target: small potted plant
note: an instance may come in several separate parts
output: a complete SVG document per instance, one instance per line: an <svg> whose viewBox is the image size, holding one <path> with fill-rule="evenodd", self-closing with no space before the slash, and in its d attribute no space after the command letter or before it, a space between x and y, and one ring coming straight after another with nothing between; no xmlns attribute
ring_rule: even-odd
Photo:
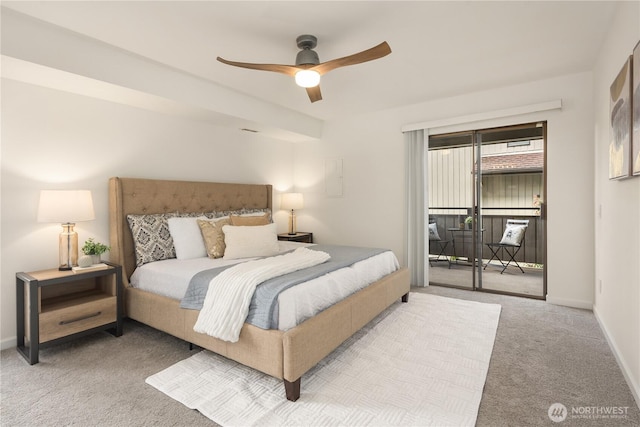
<svg viewBox="0 0 640 427"><path fill-rule="evenodd" d="M82 251L84 254L92 257L92 263L95 264L99 263L101 259L101 255L106 252L110 250L110 247L99 242L95 242L93 238L88 238L85 242L82 248Z"/></svg>
<svg viewBox="0 0 640 427"><path fill-rule="evenodd" d="M465 220L466 227L469 229L472 229L472 225L473 219L471 216L468 216Z"/></svg>

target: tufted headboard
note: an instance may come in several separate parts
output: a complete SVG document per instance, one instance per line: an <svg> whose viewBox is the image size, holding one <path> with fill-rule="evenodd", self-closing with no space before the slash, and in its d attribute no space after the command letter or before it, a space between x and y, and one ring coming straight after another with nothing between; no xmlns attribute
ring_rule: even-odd
<svg viewBox="0 0 640 427"><path fill-rule="evenodd" d="M111 177L109 181L109 221L111 250L109 255L110 261L123 266L123 280L126 286L136 266L135 253L132 234L127 220L127 214L145 214L178 212L183 213L195 212L199 213L216 211L263 208L272 208L272 185L199 182Z"/></svg>

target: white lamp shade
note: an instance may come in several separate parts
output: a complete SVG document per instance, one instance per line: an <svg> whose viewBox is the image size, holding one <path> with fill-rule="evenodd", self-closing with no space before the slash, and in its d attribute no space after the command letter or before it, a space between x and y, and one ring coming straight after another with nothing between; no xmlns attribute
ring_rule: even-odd
<svg viewBox="0 0 640 427"><path fill-rule="evenodd" d="M303 197L302 193L283 193L281 201L281 209L292 210L302 209L304 206Z"/></svg>
<svg viewBox="0 0 640 427"><path fill-rule="evenodd" d="M317 71L309 70L299 70L295 75L295 81L297 85L301 87L308 88L317 86L320 82L320 75Z"/></svg>
<svg viewBox="0 0 640 427"><path fill-rule="evenodd" d="M41 190L40 196L37 220L39 222L73 223L83 221L87 221L95 219L95 215L93 205L91 192L88 190Z"/></svg>

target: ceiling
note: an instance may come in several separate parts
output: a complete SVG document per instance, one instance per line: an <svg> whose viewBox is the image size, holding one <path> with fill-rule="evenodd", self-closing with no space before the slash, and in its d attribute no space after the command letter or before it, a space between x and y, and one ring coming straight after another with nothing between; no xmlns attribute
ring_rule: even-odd
<svg viewBox="0 0 640 427"><path fill-rule="evenodd" d="M392 1L283 1L192 1L69 1L20 2L2 1L3 6L65 28L271 103L323 120L365 112L397 107L472 92L591 70L613 17L616 3L609 1L526 2ZM318 36L317 52L321 62L359 52L386 40L393 50L389 56L367 63L337 69L323 76L321 84L323 100L312 104L303 89L296 86L292 78L281 74L232 67L216 61L216 57L243 62L293 64L298 50L294 39L303 33Z"/></svg>

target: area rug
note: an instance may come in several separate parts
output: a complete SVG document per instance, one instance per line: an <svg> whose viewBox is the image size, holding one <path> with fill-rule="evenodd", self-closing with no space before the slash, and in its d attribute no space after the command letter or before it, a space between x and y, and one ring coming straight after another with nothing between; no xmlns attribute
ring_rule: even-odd
<svg viewBox="0 0 640 427"><path fill-rule="evenodd" d="M282 381L207 351L202 351L148 378L146 382L191 409L196 409L213 421L223 426L313 426L409 426L473 426L476 420L494 342L501 309L500 305L480 303L411 292L408 304L397 302L337 349L302 377L301 396L295 403L286 400Z"/></svg>

